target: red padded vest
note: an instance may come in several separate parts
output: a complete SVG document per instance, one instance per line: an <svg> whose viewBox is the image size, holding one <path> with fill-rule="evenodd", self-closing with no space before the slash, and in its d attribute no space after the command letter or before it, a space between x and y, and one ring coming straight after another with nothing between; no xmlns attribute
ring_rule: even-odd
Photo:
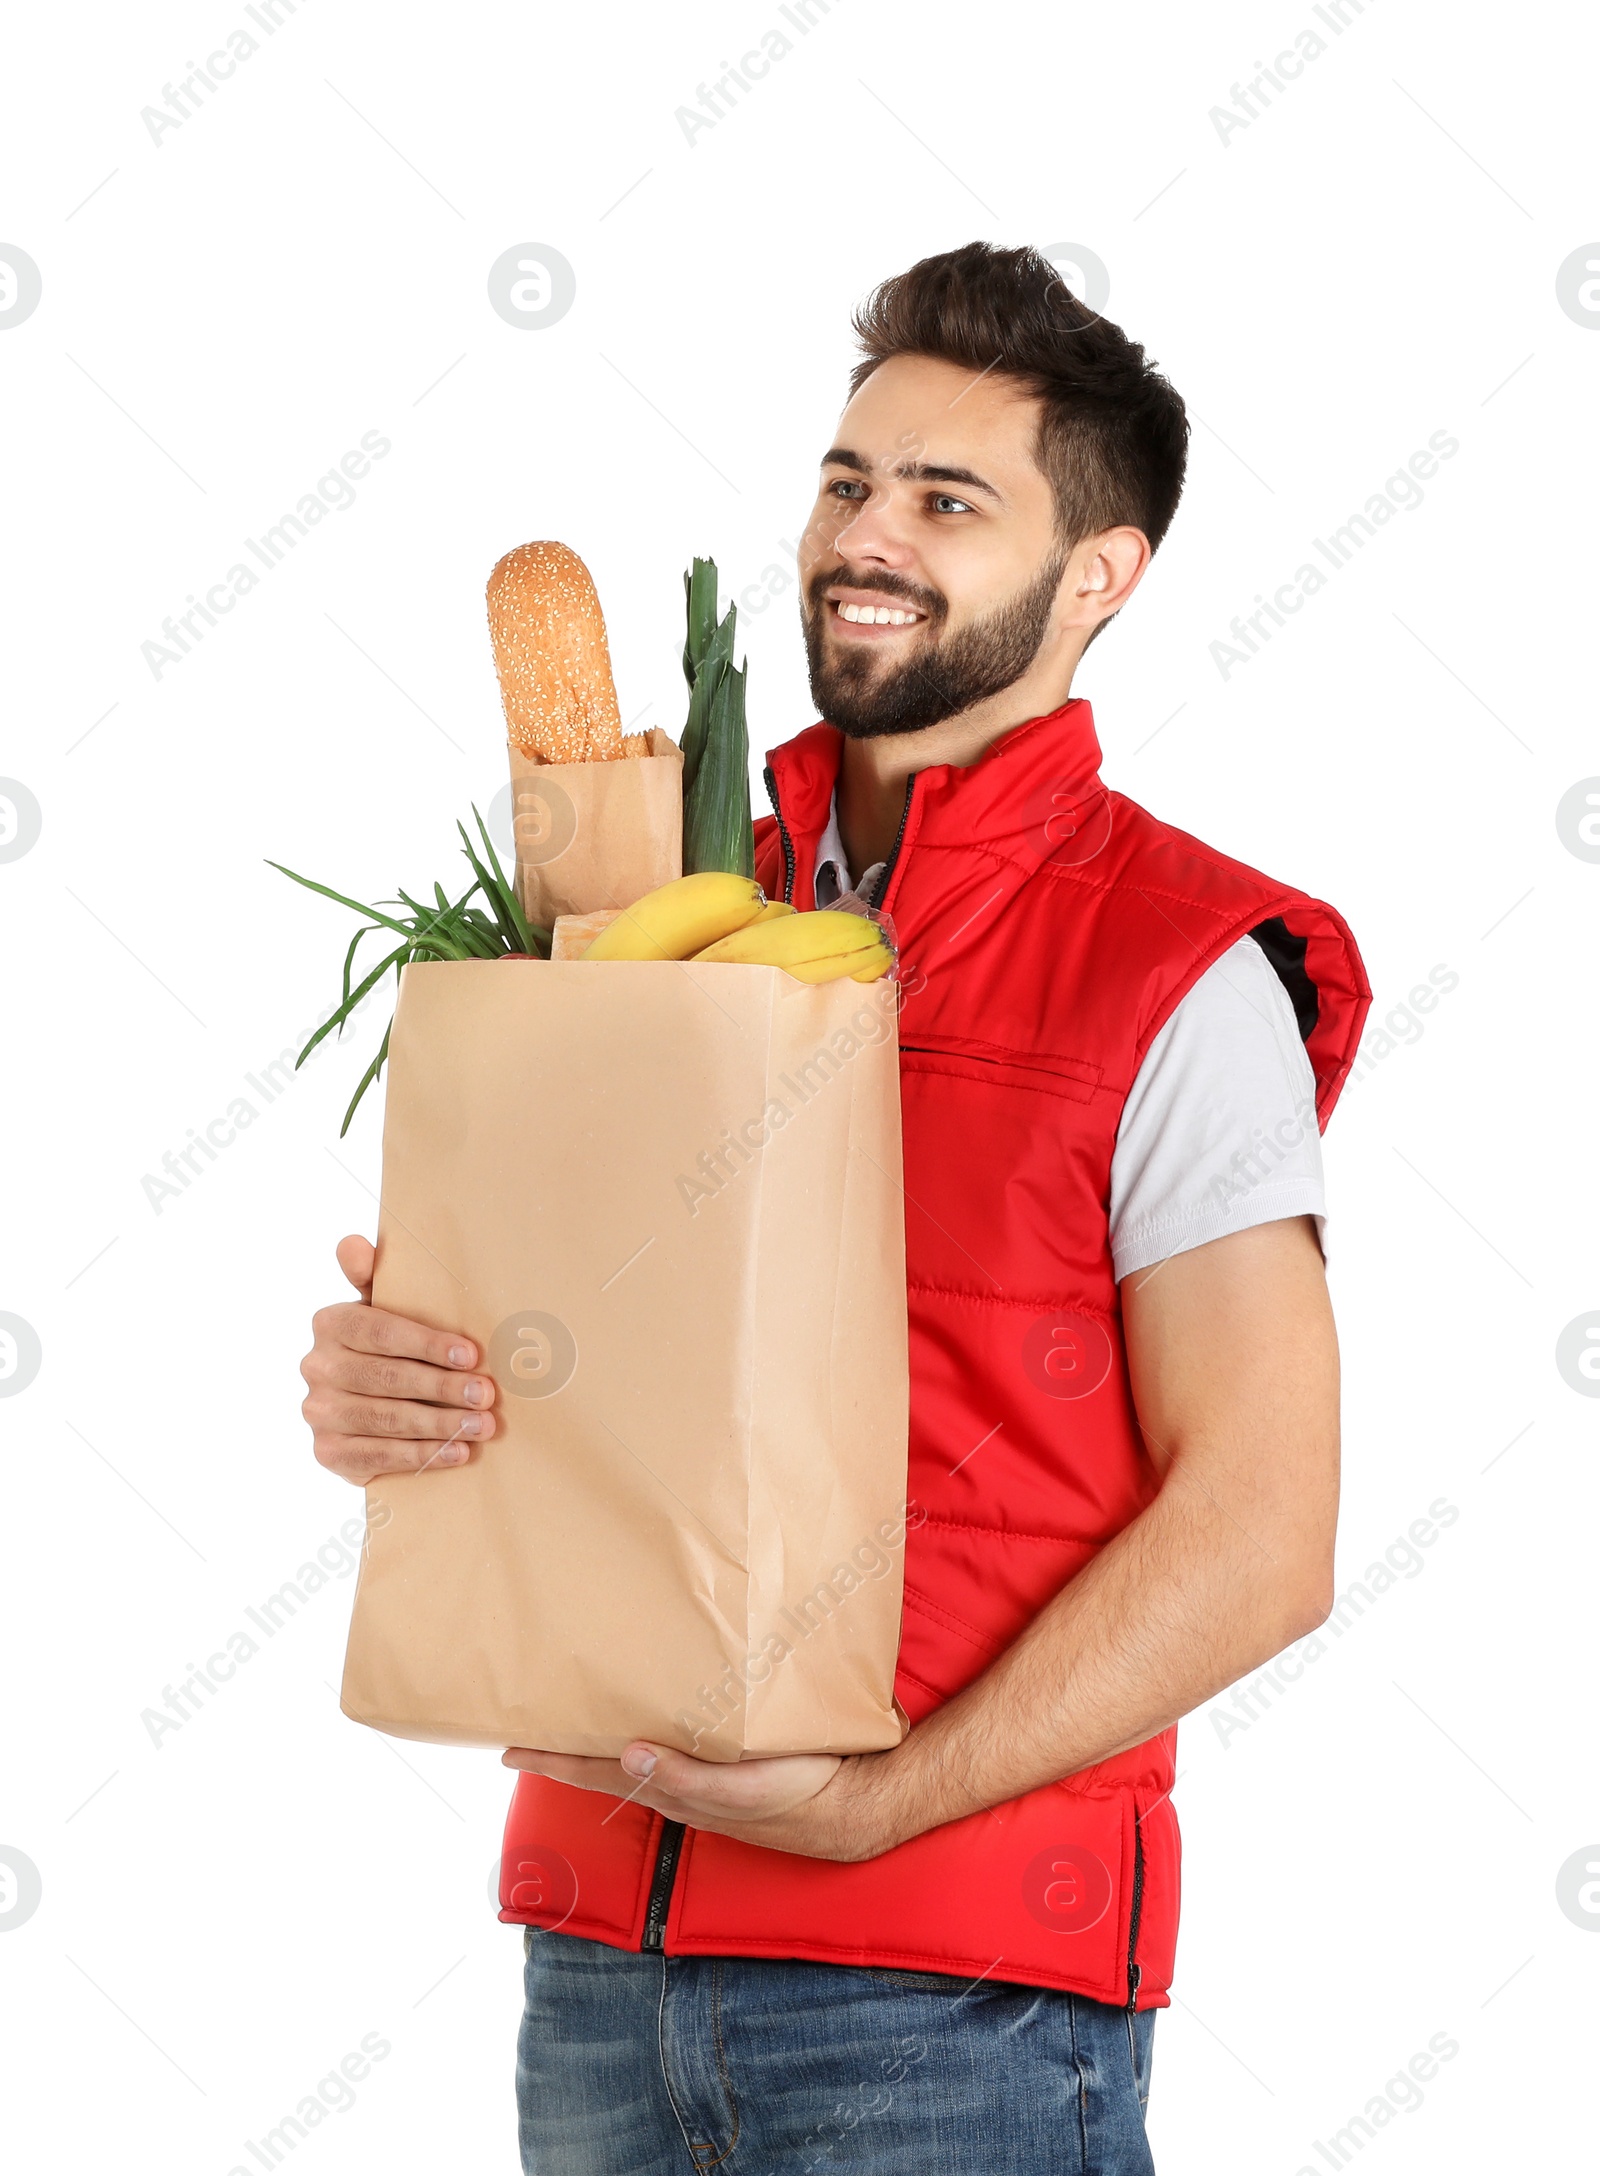
<svg viewBox="0 0 1600 2176"><path fill-rule="evenodd" d="M1196 978L1242 934L1255 934L1294 1000L1326 1123L1353 1056L1371 993L1350 931L1332 908L1207 848L1103 787L1090 705L1076 700L1010 731L971 767L935 766L915 776L878 902L893 918L902 951L901 1061L911 1390L904 1612L896 1691L914 1724L984 1670L1061 1587L1149 1503L1157 1487L1133 1415L1108 1238L1109 1169L1124 1101L1151 1040ZM528 1774L519 1779L504 1838L500 1918L573 1931L630 1950L779 1957L994 1977L1144 2009L1167 2004L1179 1909L1179 1832L1170 1800L1176 1731L1171 1730L1096 1767L852 1865L779 1853L665 1822L655 1812ZM757 825L757 872L770 893L810 908L815 849L829 817L841 736L819 723L771 754L768 783L777 814Z"/></svg>

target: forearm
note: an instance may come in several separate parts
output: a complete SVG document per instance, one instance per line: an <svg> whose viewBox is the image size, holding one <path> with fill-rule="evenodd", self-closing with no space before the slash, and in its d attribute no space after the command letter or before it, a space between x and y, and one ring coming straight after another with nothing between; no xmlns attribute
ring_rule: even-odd
<svg viewBox="0 0 1600 2176"><path fill-rule="evenodd" d="M1338 1354L1320 1254L1309 1217L1251 1230L1172 1259L1122 1287L1131 1379L1144 1440L1163 1482L1157 1497L1056 1596L990 1670L928 1718L882 1761L874 1783L895 1833L910 1835L1081 1771L1154 1735L1323 1620L1330 1605L1338 1488Z"/></svg>
<svg viewBox="0 0 1600 2176"><path fill-rule="evenodd" d="M1317 1566L1286 1563L1224 1510L1201 1480L1188 1478L1180 1461L1155 1501L1074 1578L991 1668L912 1731L900 1747L882 1757L880 1784L897 1841L1070 1775L1150 1738L1320 1622Z"/></svg>

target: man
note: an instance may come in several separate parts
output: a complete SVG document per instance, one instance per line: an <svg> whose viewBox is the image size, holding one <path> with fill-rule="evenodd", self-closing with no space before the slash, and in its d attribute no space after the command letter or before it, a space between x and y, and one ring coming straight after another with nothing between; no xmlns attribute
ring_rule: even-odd
<svg viewBox="0 0 1600 2176"><path fill-rule="evenodd" d="M1318 1137L1354 1051L1370 993L1350 934L1334 911L1205 847L1101 786L1090 708L1069 693L1083 650L1132 595L1178 504L1188 435L1182 401L1134 343L1074 300L1036 253L971 244L885 283L855 321L863 349L799 559L816 725L772 754L756 866L769 892L805 909L851 891L890 915L898 931L912 1415L899 1695L913 1726L892 1752L713 1764L642 1743L614 1763L517 1749L500 1916L529 1927L519 2086L525 2168L545 2172L854 2170L1132 2176L1152 2167L1143 2125L1154 2014L1166 2002L1177 1923L1178 1835L1170 1800L1176 1719L1317 1626L1330 1609L1337 1491L1337 1353L1321 1257ZM370 1309L371 1247L347 1238L339 1258L363 1299L319 1314L305 1407L321 1461L350 1478L462 1460L494 1433L494 1389L470 1344Z"/></svg>

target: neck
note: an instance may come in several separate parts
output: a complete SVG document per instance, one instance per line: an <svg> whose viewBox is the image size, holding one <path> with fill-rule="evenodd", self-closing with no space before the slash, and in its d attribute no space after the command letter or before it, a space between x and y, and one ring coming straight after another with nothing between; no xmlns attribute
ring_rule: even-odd
<svg viewBox="0 0 1600 2176"><path fill-rule="evenodd" d="M940 765L964 767L977 762L1000 737L1030 719L1049 715L1069 699L1072 673L1069 667L1063 685L1059 674L1050 676L1052 683L1035 686L1033 670L996 696L935 724L912 732L844 740L837 788L839 825L851 871L858 873L890 854L903 812L908 783L913 773Z"/></svg>

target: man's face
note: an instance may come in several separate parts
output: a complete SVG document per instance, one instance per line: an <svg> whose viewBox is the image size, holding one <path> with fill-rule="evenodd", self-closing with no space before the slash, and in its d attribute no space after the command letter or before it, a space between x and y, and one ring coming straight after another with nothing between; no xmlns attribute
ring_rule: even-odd
<svg viewBox="0 0 1600 2176"><path fill-rule="evenodd" d="M813 697L820 715L856 739L919 730L972 707L1020 680L1048 641L1060 639L1053 612L1067 557L1057 532L1054 493L1033 452L1040 404L1012 381L923 357L896 357L878 367L846 407L821 471L818 500L801 549L802 612Z"/></svg>

